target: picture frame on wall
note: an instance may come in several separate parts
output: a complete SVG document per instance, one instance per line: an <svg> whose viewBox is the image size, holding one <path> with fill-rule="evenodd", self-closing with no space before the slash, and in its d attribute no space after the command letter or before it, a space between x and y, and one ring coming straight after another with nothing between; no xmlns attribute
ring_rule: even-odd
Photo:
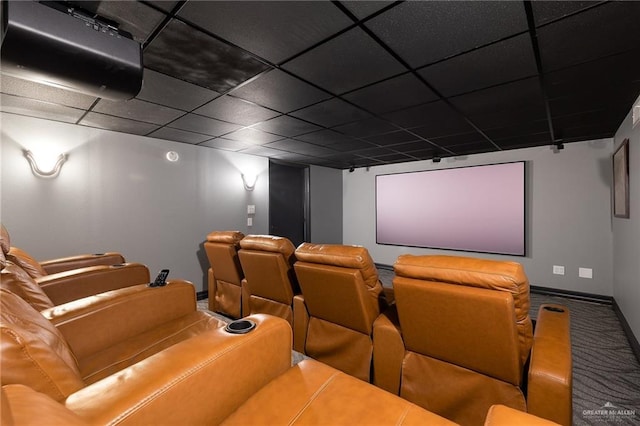
<svg viewBox="0 0 640 426"><path fill-rule="evenodd" d="M613 154L613 209L614 217L625 218L630 218L629 205L629 140L626 138Z"/></svg>

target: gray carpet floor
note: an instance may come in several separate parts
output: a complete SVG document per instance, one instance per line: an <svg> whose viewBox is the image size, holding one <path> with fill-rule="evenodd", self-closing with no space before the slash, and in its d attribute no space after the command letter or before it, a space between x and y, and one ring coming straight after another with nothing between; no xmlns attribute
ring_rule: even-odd
<svg viewBox="0 0 640 426"><path fill-rule="evenodd" d="M611 305L587 302L568 298L531 293L531 317L535 319L540 305L544 303L557 303L568 307L571 313L571 329L573 364L573 425L640 425L640 364L634 355L620 323ZM384 285L390 287L394 271L379 269L380 278ZM305 357L295 351L292 355L292 362L296 363ZM208 310L207 299L198 302L199 309ZM227 317L213 314L222 319L228 321Z"/></svg>

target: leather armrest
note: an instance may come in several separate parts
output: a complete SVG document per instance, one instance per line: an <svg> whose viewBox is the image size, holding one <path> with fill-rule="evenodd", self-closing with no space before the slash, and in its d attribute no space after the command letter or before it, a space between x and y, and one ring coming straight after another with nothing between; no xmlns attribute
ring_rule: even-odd
<svg viewBox="0 0 640 426"><path fill-rule="evenodd" d="M544 304L539 309L533 341L528 378L527 406L530 413L563 425L572 425L572 362L570 328L570 317L568 308L561 305Z"/></svg>
<svg viewBox="0 0 640 426"><path fill-rule="evenodd" d="M489 410L484 425L487 426L558 426L558 424L548 420L537 417L531 414L502 405L493 405Z"/></svg>
<svg viewBox="0 0 640 426"><path fill-rule="evenodd" d="M108 253L90 254L78 255L39 262L42 268L49 274L87 267L101 265L112 265L124 263L125 261L124 257L119 253L115 252L106 252Z"/></svg>
<svg viewBox="0 0 640 426"><path fill-rule="evenodd" d="M1 415L1 425L6 426L41 426L45 421L48 425L55 426L88 426L88 424L75 414L46 394L40 393L26 386L19 384L2 385L1 399L2 407L0 411Z"/></svg>
<svg viewBox="0 0 640 426"><path fill-rule="evenodd" d="M400 328L396 307L393 305L380 315L375 321L373 325L373 383L377 386L399 396L402 366L405 354L405 349Z"/></svg>
<svg viewBox="0 0 640 426"><path fill-rule="evenodd" d="M40 312L60 330L77 358L81 359L105 349L128 338L138 335L159 325L187 315L197 310L195 289L190 282L179 280L170 280L165 287L149 287L145 284L112 291L85 298L47 309Z"/></svg>
<svg viewBox="0 0 640 426"><path fill-rule="evenodd" d="M243 278L241 282L241 303L242 307L241 314L242 316L246 316L251 314L250 298L251 294L246 278Z"/></svg>
<svg viewBox="0 0 640 426"><path fill-rule="evenodd" d="M48 275L35 279L39 285L55 305L66 303L78 299L121 288L150 282L149 270L146 266L138 263L130 263L109 266L103 265L82 268Z"/></svg>
<svg viewBox="0 0 640 426"><path fill-rule="evenodd" d="M296 295L293 299L293 334L294 338L293 345L293 349L298 352L304 354L308 327L310 318L306 306L303 295Z"/></svg>
<svg viewBox="0 0 640 426"><path fill-rule="evenodd" d="M248 333L235 335L227 333L223 328L210 331L179 343L142 361L131 367L84 388L67 398L66 407L90 424L148 425L159 424L219 424L255 393L269 382L289 369L291 365L291 328L285 320L267 315L258 315L247 317L257 323L256 328Z"/></svg>

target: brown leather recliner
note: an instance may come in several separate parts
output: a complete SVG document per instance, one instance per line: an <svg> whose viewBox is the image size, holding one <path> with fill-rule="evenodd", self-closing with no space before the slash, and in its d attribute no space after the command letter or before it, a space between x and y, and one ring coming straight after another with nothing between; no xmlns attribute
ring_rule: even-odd
<svg viewBox="0 0 640 426"><path fill-rule="evenodd" d="M393 282L398 316L392 309L379 317L374 326L374 383L419 405L463 425L482 425L490 406L500 404L530 413L569 426L572 419L572 367L568 309L559 305L544 305L540 307L534 336L530 317L529 282L520 263L451 256L423 256L401 255L394 265L396 276Z"/></svg>
<svg viewBox="0 0 640 426"><path fill-rule="evenodd" d="M111 265L102 265L74 268L61 272L53 273L39 273L43 268L29 256L22 257L23 251L10 246L9 235L3 225L0 237L0 247L2 251L2 258L6 259L7 267L11 271L5 271L3 267L1 286L21 296L39 310L51 307L81 298L116 289L149 282L149 272L147 266L137 263L122 263ZM76 267L82 263L73 263Z"/></svg>
<svg viewBox="0 0 640 426"><path fill-rule="evenodd" d="M208 234L204 246L210 265L208 272L208 299L209 309L236 319L242 317L242 294L241 287L244 274L238 257L239 243L244 236L243 232L235 231L215 231Z"/></svg>
<svg viewBox="0 0 640 426"><path fill-rule="evenodd" d="M39 262L22 249L12 246L9 233L4 225L0 225L0 245L4 253L9 254L13 256L13 261L25 270L33 278L39 278L51 274L87 267L102 265L106 266L122 264L126 261L121 253L111 252L91 254L85 254L48 260Z"/></svg>
<svg viewBox="0 0 640 426"><path fill-rule="evenodd" d="M365 381L369 381L373 348L372 337L373 322L387 305L376 267L366 248L359 246L303 243L295 251L297 261L294 266L302 294L294 297L294 349Z"/></svg>
<svg viewBox="0 0 640 426"><path fill-rule="evenodd" d="M239 258L245 277L242 283L243 289L243 315L262 313L274 315L285 319L293 326L293 297L300 292L293 266L295 259L295 247L289 239L282 237L266 235L247 235L240 242Z"/></svg>
<svg viewBox="0 0 640 426"><path fill-rule="evenodd" d="M291 329L284 319L262 314L245 318L255 323L255 328L245 334L230 334L223 328L212 330L179 343L130 367L70 393L68 397L57 400L23 385L3 385L2 390L2 426L39 425L43 423L70 426L83 426L99 424L138 425L294 425L349 425L354 424L455 426L451 422L396 396L314 360L305 360L291 368Z"/></svg>
<svg viewBox="0 0 640 426"><path fill-rule="evenodd" d="M113 374L177 343L206 331L224 326L223 322L197 310L194 285L183 281L169 281L166 286L153 288L143 285L125 288L78 300L39 312L19 297L4 289L0 289L0 352L2 356L2 369L0 373L2 385L21 384L48 395L55 400L62 401L87 386Z"/></svg>

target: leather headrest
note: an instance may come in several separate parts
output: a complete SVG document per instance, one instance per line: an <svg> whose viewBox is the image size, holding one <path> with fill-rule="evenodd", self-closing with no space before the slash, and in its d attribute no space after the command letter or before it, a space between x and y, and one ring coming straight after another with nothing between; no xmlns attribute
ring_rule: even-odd
<svg viewBox="0 0 640 426"><path fill-rule="evenodd" d="M5 256L9 251L11 246L10 241L10 236L7 229L6 228L2 223L0 226L1 227L0 234L0 244L2 251Z"/></svg>
<svg viewBox="0 0 640 426"><path fill-rule="evenodd" d="M5 265L0 273L0 287L11 292L24 300L38 311L53 307L53 303L40 286L26 271L17 264L12 261L12 256L8 255Z"/></svg>
<svg viewBox="0 0 640 426"><path fill-rule="evenodd" d="M207 241L210 242L228 244L237 245L244 238L244 234L239 231L213 231L207 235Z"/></svg>
<svg viewBox="0 0 640 426"><path fill-rule="evenodd" d="M357 269L359 270L365 283L369 287L374 287L378 285L378 271L367 249L361 246L349 245L319 244L307 243L303 243L295 250L296 259L299 261Z"/></svg>
<svg viewBox="0 0 640 426"><path fill-rule="evenodd" d="M252 250L274 252L280 253L288 260L294 255L295 248L292 242L288 239L284 237L265 235L247 235L239 243L241 248L245 250Z"/></svg>

